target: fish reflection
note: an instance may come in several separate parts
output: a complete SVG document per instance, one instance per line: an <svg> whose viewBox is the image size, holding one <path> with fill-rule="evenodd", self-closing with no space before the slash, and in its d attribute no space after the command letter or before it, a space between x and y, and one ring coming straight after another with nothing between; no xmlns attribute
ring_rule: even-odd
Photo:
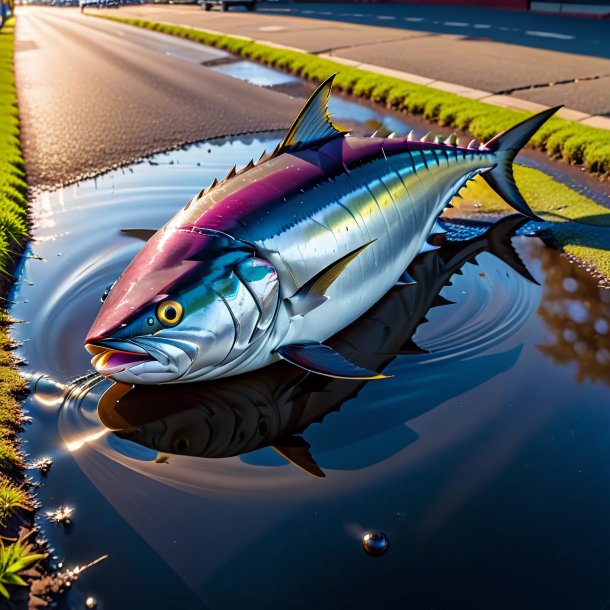
<svg viewBox="0 0 610 610"><path fill-rule="evenodd" d="M113 385L101 398L98 409L101 421L121 437L160 452L211 458L236 456L270 446L289 461L314 476L323 477L324 473L311 454L310 446L300 434L313 423L322 422L327 415L340 409L345 402L356 397L367 384L366 380L343 380L318 376L285 363L279 363L263 370L231 378L180 386L137 386ZM395 288L355 323L333 338L331 344L359 365L383 371L397 356L424 351L413 342L412 336L431 308L451 303L439 293L462 267L486 250L505 262L523 277L535 282L511 244L510 238L526 220L519 216L512 216L501 220L481 235L459 242L438 235L441 248L417 257L410 269L415 285ZM414 432L408 430L407 443L418 438ZM419 409L423 412L431 407L425 402ZM505 358L495 367L506 367Z"/></svg>

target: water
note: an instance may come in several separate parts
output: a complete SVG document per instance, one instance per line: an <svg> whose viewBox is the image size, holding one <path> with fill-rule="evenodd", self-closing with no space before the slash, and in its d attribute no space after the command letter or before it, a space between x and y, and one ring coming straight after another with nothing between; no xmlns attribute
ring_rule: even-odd
<svg viewBox="0 0 610 610"><path fill-rule="evenodd" d="M13 333L37 391L25 404L34 421L24 436L32 459L49 455L55 463L37 492L47 511L66 505L75 507L69 529L40 519L52 546L67 566L86 563L107 553L110 558L85 573L62 604L81 609L90 595L106 610L225 609L378 607L389 608L601 608L607 599L610 523L610 412L608 408L610 296L587 275L510 218L492 226L452 226L440 250L424 255L412 271L419 284L395 289L358 322L333 339L333 345L365 366L394 377L370 383L324 379L282 363L250 375L189 386L140 388L126 394L95 376L81 342L100 305L100 297L143 244L120 233L123 228L158 228L211 179L276 147L280 134L258 135L249 139L230 139L188 147L53 193L42 193L34 206L34 236L14 290L12 315L28 323L15 325ZM362 551L362 537L371 530L381 530L390 542L388 552L374 559Z"/></svg>

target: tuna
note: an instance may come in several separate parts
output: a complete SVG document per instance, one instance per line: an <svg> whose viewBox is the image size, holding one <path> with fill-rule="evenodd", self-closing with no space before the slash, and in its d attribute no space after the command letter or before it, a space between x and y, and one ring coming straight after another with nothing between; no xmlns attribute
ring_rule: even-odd
<svg viewBox="0 0 610 610"><path fill-rule="evenodd" d="M99 400L98 414L103 424L122 437L164 454L178 454L204 458L221 458L248 453L270 446L288 460L313 476L325 476L313 453L317 451L336 451L338 447L362 442L363 438L397 427L404 431L399 442L412 442L419 436L407 427L406 420L417 417L454 396L513 365L520 352L520 348L470 356L455 364L456 372L465 369L464 384L440 383L425 399L421 399L421 370L400 407L379 417L375 410L342 410L342 434L328 435L337 445L311 448L303 435L314 422L323 424L329 414L338 412L347 402L358 398L370 380L339 380L310 374L285 362L243 375L196 384L134 387L121 384L112 385ZM464 241L444 241L439 249L416 258L410 269L417 285L394 287L370 310L330 340L331 346L368 367L384 371L398 357L427 351L414 344L413 337L418 327L425 322L430 309L453 304L442 296L442 289L482 252L490 252L527 280L535 282L511 243L511 238L526 219L514 214L502 219L482 234ZM367 460L388 458L388 453L405 448L383 444L366 456ZM356 418L359 425L345 425L345 419ZM426 374L437 379L439 372L436 368Z"/></svg>
<svg viewBox="0 0 610 610"><path fill-rule="evenodd" d="M512 172L512 161L531 136L558 108L549 109L531 117L481 145L458 146L452 137L442 142L414 141L408 137L356 138L333 126L327 108L333 77L329 78L315 91L276 150L238 172L234 166L225 179L198 194L160 230L154 233L134 231L146 244L107 293L101 309L84 342L97 372L116 381L131 384L183 383L232 376L264 367L280 359L317 374L346 379L380 379L384 376L350 362L324 342L363 315L396 284L412 282L405 270L418 254L431 248L426 239L436 231L438 217L468 181L479 175L518 212L539 221L517 189Z"/></svg>

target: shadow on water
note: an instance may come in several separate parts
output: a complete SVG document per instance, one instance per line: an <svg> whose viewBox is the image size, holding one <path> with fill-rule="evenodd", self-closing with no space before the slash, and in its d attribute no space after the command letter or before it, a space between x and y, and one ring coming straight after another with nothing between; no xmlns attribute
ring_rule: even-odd
<svg viewBox="0 0 610 610"><path fill-rule="evenodd" d="M70 530L41 523L53 549L70 566L109 553L110 559L83 575L65 601L65 608L82 608L87 595L94 595L102 609L141 610L286 607L298 609L379 606L390 608L465 607L454 600L468 600L468 608L512 610L516 607L597 608L607 599L610 523L608 481L610 413L607 406L608 297L589 276L531 234L531 226L512 216L490 227L482 223L449 224L439 249L418 257L410 272L419 283L394 289L360 320L332 340L361 365L383 370L391 379L367 383L325 379L282 363L248 375L189 386L138 388L128 392L94 375L81 341L100 307L100 297L143 245L120 232L125 228L156 229L214 178L276 146L278 136L259 134L251 138L220 140L175 151L60 191L41 194L35 206L34 236L13 294L12 316L27 321L12 330L34 390L25 405L34 421L24 435L32 459L49 455L55 463L47 476L32 472L46 510L75 505ZM390 539L390 552L373 560L361 550L359 536L370 528L381 529ZM537 588L529 586L529 574L536 574Z"/></svg>

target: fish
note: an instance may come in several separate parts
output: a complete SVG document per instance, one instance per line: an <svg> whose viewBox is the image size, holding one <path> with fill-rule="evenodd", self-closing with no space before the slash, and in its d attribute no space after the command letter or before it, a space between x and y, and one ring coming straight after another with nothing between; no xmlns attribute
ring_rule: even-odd
<svg viewBox="0 0 610 610"><path fill-rule="evenodd" d="M384 443L362 459L380 461L417 439L418 435L404 423L422 414L513 365L519 349L470 358L461 364L470 374L461 375L466 385L448 383L438 384L438 396L432 393L423 400L402 400L399 408L381 418L371 412L373 419L358 411L351 416L358 418L358 425L344 425L350 415L342 411L342 432L325 436L333 439L331 447L311 446L303 435L313 423L323 424L327 416L342 409L345 404L359 396L370 380L343 380L315 375L284 362L239 376L191 384L158 386L114 384L105 391L98 402L98 414L102 423L119 436L164 455L173 454L212 459L246 454L270 446L289 462L311 476L322 478L326 475L314 454L357 443L395 427L403 432L394 439L400 446ZM504 262L529 282L537 283L511 244L511 238L527 219L515 214L500 220L479 235L462 241L449 241L442 235L439 249L418 256L409 269L417 284L393 287L375 306L330 340L330 345L357 360L359 364L384 370L396 359L428 351L414 344L413 336L432 308L452 305L441 293L456 274L483 252L488 252ZM418 395L418 385L413 386L414 397Z"/></svg>
<svg viewBox="0 0 610 610"><path fill-rule="evenodd" d="M98 374L126 384L188 383L243 374L283 360L315 374L343 379L382 379L386 376L352 362L324 342L359 318L395 285L413 282L404 272L418 254L434 248L428 242L440 215L467 182L479 175L516 210L534 220L539 220L515 185L511 162L536 130L560 108L552 108L528 118L485 143L459 147L452 137L443 142L397 137L354 137L334 125L327 109L334 76L330 76L315 90L274 152L238 171L235 165L221 182L214 180L158 231L132 230L145 244L103 298L103 304L84 342Z"/></svg>

